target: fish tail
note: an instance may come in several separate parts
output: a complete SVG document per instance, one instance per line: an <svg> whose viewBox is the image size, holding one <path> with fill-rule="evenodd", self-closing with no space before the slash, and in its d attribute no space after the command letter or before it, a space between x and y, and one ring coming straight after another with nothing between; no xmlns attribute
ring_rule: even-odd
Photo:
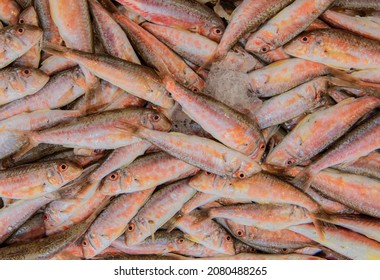
<svg viewBox="0 0 380 280"><path fill-rule="evenodd" d="M171 232L174 228L176 228L179 223L181 219L184 215L181 211L177 212L167 223L168 227L167 228L167 232Z"/></svg>
<svg viewBox="0 0 380 280"><path fill-rule="evenodd" d="M212 54L203 65L200 66L196 72L199 73L206 69L210 67L212 63L213 63L219 59L218 49L215 49L215 50Z"/></svg>
<svg viewBox="0 0 380 280"><path fill-rule="evenodd" d="M116 128L122 131L127 134L131 135L135 135L139 137L140 137L140 131L144 128L142 127L128 123L124 121L120 120L115 124L115 128Z"/></svg>
<svg viewBox="0 0 380 280"><path fill-rule="evenodd" d="M68 51L69 49L65 47L57 45L47 42L43 42L42 47L43 50L48 53L54 55L61 57L67 57L68 55Z"/></svg>
<svg viewBox="0 0 380 280"><path fill-rule="evenodd" d="M24 144L18 152L11 156L11 160L14 162L16 162L20 160L23 156L35 147L38 146L39 143L35 138L37 134L38 133L31 131L27 131L29 132L20 132L22 133L28 138L28 142Z"/></svg>
<svg viewBox="0 0 380 280"><path fill-rule="evenodd" d="M314 178L315 174L316 173L311 172L310 169L307 168L302 171L291 181L294 186L301 190L306 191L310 186Z"/></svg>
<svg viewBox="0 0 380 280"><path fill-rule="evenodd" d="M380 85L372 83L365 82L357 78L352 76L341 70L336 69L332 68L329 68L329 72L335 77L330 77L329 80L335 85L339 87L346 87L356 89L365 92L378 98L380 98Z"/></svg>
<svg viewBox="0 0 380 280"><path fill-rule="evenodd" d="M310 216L315 227L316 231L316 232L318 236L322 241L325 240L324 225L322 221L320 220L321 216L328 215L322 211L319 212L314 214L313 212Z"/></svg>

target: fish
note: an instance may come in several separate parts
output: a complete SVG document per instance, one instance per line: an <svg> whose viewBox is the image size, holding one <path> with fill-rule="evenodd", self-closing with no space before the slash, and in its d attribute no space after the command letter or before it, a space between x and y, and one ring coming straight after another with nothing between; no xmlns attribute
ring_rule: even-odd
<svg viewBox="0 0 380 280"><path fill-rule="evenodd" d="M361 98L352 98L346 99L335 105L324 110L314 112L305 117L285 138L282 142L273 149L266 159L266 163L283 167L290 167L309 159L320 152L331 143L343 135L357 121L367 113L376 108L380 102L378 98L370 96L366 96ZM356 106L362 102L363 106ZM339 119L335 118L338 113ZM359 109L356 113L354 109Z"/></svg>
<svg viewBox="0 0 380 280"><path fill-rule="evenodd" d="M0 68L3 68L11 63L23 55L33 47L42 37L43 32L40 28L35 26L29 25L11 25L0 30Z"/></svg>
<svg viewBox="0 0 380 280"><path fill-rule="evenodd" d="M49 76L44 73L38 69L34 68L22 67L7 67L7 68L0 70L0 105L4 105L13 101L35 93L44 87L49 80Z"/></svg>
<svg viewBox="0 0 380 280"><path fill-rule="evenodd" d="M164 187L153 194L149 200L146 203L130 221L125 234L125 242L127 246L131 246L136 245L145 240L148 236L152 236L154 239L154 234L157 230L174 216L176 212L180 210L184 203L188 201L197 191L188 185L188 180L185 179Z"/></svg>
<svg viewBox="0 0 380 280"><path fill-rule="evenodd" d="M380 58L379 53L380 47L380 43L374 40L368 39L346 31L338 29L320 29L302 33L283 47L285 52L292 56L298 57L330 66L334 68L346 70L353 69L363 70L370 69L376 69L380 67Z"/></svg>
<svg viewBox="0 0 380 280"><path fill-rule="evenodd" d="M47 162L37 163L16 167L8 170L0 171L0 196L16 199L32 199L57 190L64 185L69 182L80 176L82 172L82 168L69 161L53 161L51 162Z"/></svg>
<svg viewBox="0 0 380 280"><path fill-rule="evenodd" d="M327 9L335 0L316 0L310 1L296 0L277 14L250 36L245 46L245 49L250 52L257 53L266 53L284 45L303 31Z"/></svg>
<svg viewBox="0 0 380 280"><path fill-rule="evenodd" d="M218 42L222 37L225 27L223 21L210 9L206 6L194 0L168 0L170 1L157 0L141 1L119 0L117 1L139 14L144 18L149 21L157 24L184 29L198 33L213 40Z"/></svg>
<svg viewBox="0 0 380 280"><path fill-rule="evenodd" d="M17 2L13 0L1 0L0 3L0 20L9 25L13 25L17 24L18 17L21 11L21 8Z"/></svg>

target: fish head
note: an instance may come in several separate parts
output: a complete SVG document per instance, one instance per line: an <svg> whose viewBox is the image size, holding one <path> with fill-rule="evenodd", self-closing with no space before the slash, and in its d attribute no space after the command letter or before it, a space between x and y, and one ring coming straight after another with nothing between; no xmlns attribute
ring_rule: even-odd
<svg viewBox="0 0 380 280"><path fill-rule="evenodd" d="M265 34L265 37L255 36L255 34L252 35L247 42L246 46L245 47L247 51L259 54L264 54L274 49L275 48L268 43L266 43L271 41L271 39L274 39L271 33L267 34Z"/></svg>
<svg viewBox="0 0 380 280"><path fill-rule="evenodd" d="M103 183L100 188L101 193L105 195L113 195L117 194L122 193L122 189L121 185L124 178L122 170L118 170L113 172L104 178Z"/></svg>
<svg viewBox="0 0 380 280"><path fill-rule="evenodd" d="M231 168L231 170L234 170L232 174L232 177L242 179L248 178L257 173L261 171L262 169L259 163L253 159L250 158L245 156L243 156L239 158L237 157L233 158L229 163L230 163L229 168Z"/></svg>
<svg viewBox="0 0 380 280"><path fill-rule="evenodd" d="M56 161L52 163L50 167L46 170L47 181L52 185L58 186L63 185L77 178L82 174L83 170L83 168L72 162L67 160L59 160L61 161Z"/></svg>
<svg viewBox="0 0 380 280"><path fill-rule="evenodd" d="M273 166L273 168L286 168L291 167L296 164L298 160L294 156L293 157L289 151L291 147L285 148L280 143L275 149L270 152L266 159L265 164L271 166Z"/></svg>
<svg viewBox="0 0 380 280"><path fill-rule="evenodd" d="M43 32L39 27L31 25L15 25L7 28L5 32L6 32L7 44L11 46L12 49L17 49L17 50L25 48L29 48L36 44L42 38Z"/></svg>
<svg viewBox="0 0 380 280"><path fill-rule="evenodd" d="M155 110L150 109L146 109L148 110L145 110L141 117L140 124L145 127L153 130L164 131L168 131L170 130L172 125L171 124L170 120L162 113Z"/></svg>
<svg viewBox="0 0 380 280"><path fill-rule="evenodd" d="M34 68L17 68L16 73L17 77L17 81L21 82L29 91L36 92L42 88L48 81L49 80L49 76L47 75L42 71L38 69Z"/></svg>
<svg viewBox="0 0 380 280"><path fill-rule="evenodd" d="M128 224L126 228L125 235L125 242L126 246L133 246L139 244L142 240L146 239L144 237L154 233L151 233L151 228L148 223L150 223L146 220L144 219L140 219L136 218L138 219L132 219Z"/></svg>
<svg viewBox="0 0 380 280"><path fill-rule="evenodd" d="M202 172L199 172L194 176L190 179L189 184L190 186L199 191L208 193L212 188L213 190L214 181L215 183L218 177L218 176L209 172L204 171L200 171Z"/></svg>
<svg viewBox="0 0 380 280"><path fill-rule="evenodd" d="M175 103L170 94L162 83L157 80L153 80L147 79L151 92L150 97L153 100L151 101L155 100L154 104L155 104L166 109L172 108L173 107Z"/></svg>
<svg viewBox="0 0 380 280"><path fill-rule="evenodd" d="M247 230L247 226L239 224L231 220L228 220L226 219L224 220L231 233L237 238L239 239L243 239L247 238L248 231Z"/></svg>
<svg viewBox="0 0 380 280"><path fill-rule="evenodd" d="M200 26L199 34L203 35L216 42L220 42L225 30L225 28L222 21L216 20L212 20L205 23L205 24Z"/></svg>
<svg viewBox="0 0 380 280"><path fill-rule="evenodd" d="M314 57L317 55L324 55L324 49L323 38L320 33L318 29L314 31L306 32L302 33L294 39L284 46L284 51L288 54L295 57L303 58Z"/></svg>
<svg viewBox="0 0 380 280"><path fill-rule="evenodd" d="M84 255L85 259L90 259L92 258L101 252L106 247L102 244L108 244L110 243L106 236L104 236L100 234L95 234L92 232L88 232L84 237L81 243L82 250Z"/></svg>
<svg viewBox="0 0 380 280"><path fill-rule="evenodd" d="M234 240L232 236L223 229L221 227L220 230L214 232L217 234L220 241L218 251L222 252L229 255L235 255L235 251Z"/></svg>
<svg viewBox="0 0 380 280"><path fill-rule="evenodd" d="M27 24L36 25L38 22L37 15L36 11L32 5L26 8L20 13L18 23L21 24Z"/></svg>

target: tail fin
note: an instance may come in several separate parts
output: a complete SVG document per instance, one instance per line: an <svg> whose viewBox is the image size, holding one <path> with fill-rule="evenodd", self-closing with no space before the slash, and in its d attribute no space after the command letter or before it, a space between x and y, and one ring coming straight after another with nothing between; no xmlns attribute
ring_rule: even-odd
<svg viewBox="0 0 380 280"><path fill-rule="evenodd" d="M37 132L31 131L27 131L29 132L21 132L28 138L28 142L22 146L20 150L11 156L11 160L14 162L21 160L22 157L32 149L38 146L39 142L34 139L34 135L37 135Z"/></svg>
<svg viewBox="0 0 380 280"><path fill-rule="evenodd" d="M175 229L183 216L184 216L182 212L177 212L167 223L168 227L167 228L167 232L170 232Z"/></svg>
<svg viewBox="0 0 380 280"><path fill-rule="evenodd" d="M292 181L292 184L299 189L305 191L309 188L313 180L316 173L311 172L310 168L306 168L298 174L296 176Z"/></svg>
<svg viewBox="0 0 380 280"><path fill-rule="evenodd" d="M144 139L144 138L141 133L145 128L137 125L131 124L122 120L119 120L114 126L116 129L120 130L124 133L128 135L135 136Z"/></svg>
<svg viewBox="0 0 380 280"><path fill-rule="evenodd" d="M54 55L61 57L67 57L68 51L71 49L61 46L57 45L47 42L43 42L42 47L43 50L48 53Z"/></svg>
<svg viewBox="0 0 380 280"><path fill-rule="evenodd" d="M342 71L337 69L331 68L329 68L329 72L333 75L334 75L335 79L332 77L330 77L330 81L337 86L345 87L350 88L357 89L379 98L380 98L380 85L372 83L365 82Z"/></svg>
<svg viewBox="0 0 380 280"><path fill-rule="evenodd" d="M220 57L218 53L218 48L216 48L214 52L212 54L203 65L200 66L196 72L199 73L206 69L208 69L211 65L213 63L219 60Z"/></svg>
<svg viewBox="0 0 380 280"><path fill-rule="evenodd" d="M325 236L324 229L325 225L323 221L328 220L329 220L329 215L326 213L322 209L316 213L311 213L310 216L315 227L317 234L321 240L325 240Z"/></svg>

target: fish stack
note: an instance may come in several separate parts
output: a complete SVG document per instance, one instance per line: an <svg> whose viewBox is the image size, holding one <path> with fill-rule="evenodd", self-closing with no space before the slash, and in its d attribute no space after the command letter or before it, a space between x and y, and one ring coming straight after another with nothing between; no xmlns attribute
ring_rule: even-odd
<svg viewBox="0 0 380 280"><path fill-rule="evenodd" d="M0 0L0 11L0 89L0 259L380 259L380 1L332 0L233 0L211 1L179 0Z"/></svg>

